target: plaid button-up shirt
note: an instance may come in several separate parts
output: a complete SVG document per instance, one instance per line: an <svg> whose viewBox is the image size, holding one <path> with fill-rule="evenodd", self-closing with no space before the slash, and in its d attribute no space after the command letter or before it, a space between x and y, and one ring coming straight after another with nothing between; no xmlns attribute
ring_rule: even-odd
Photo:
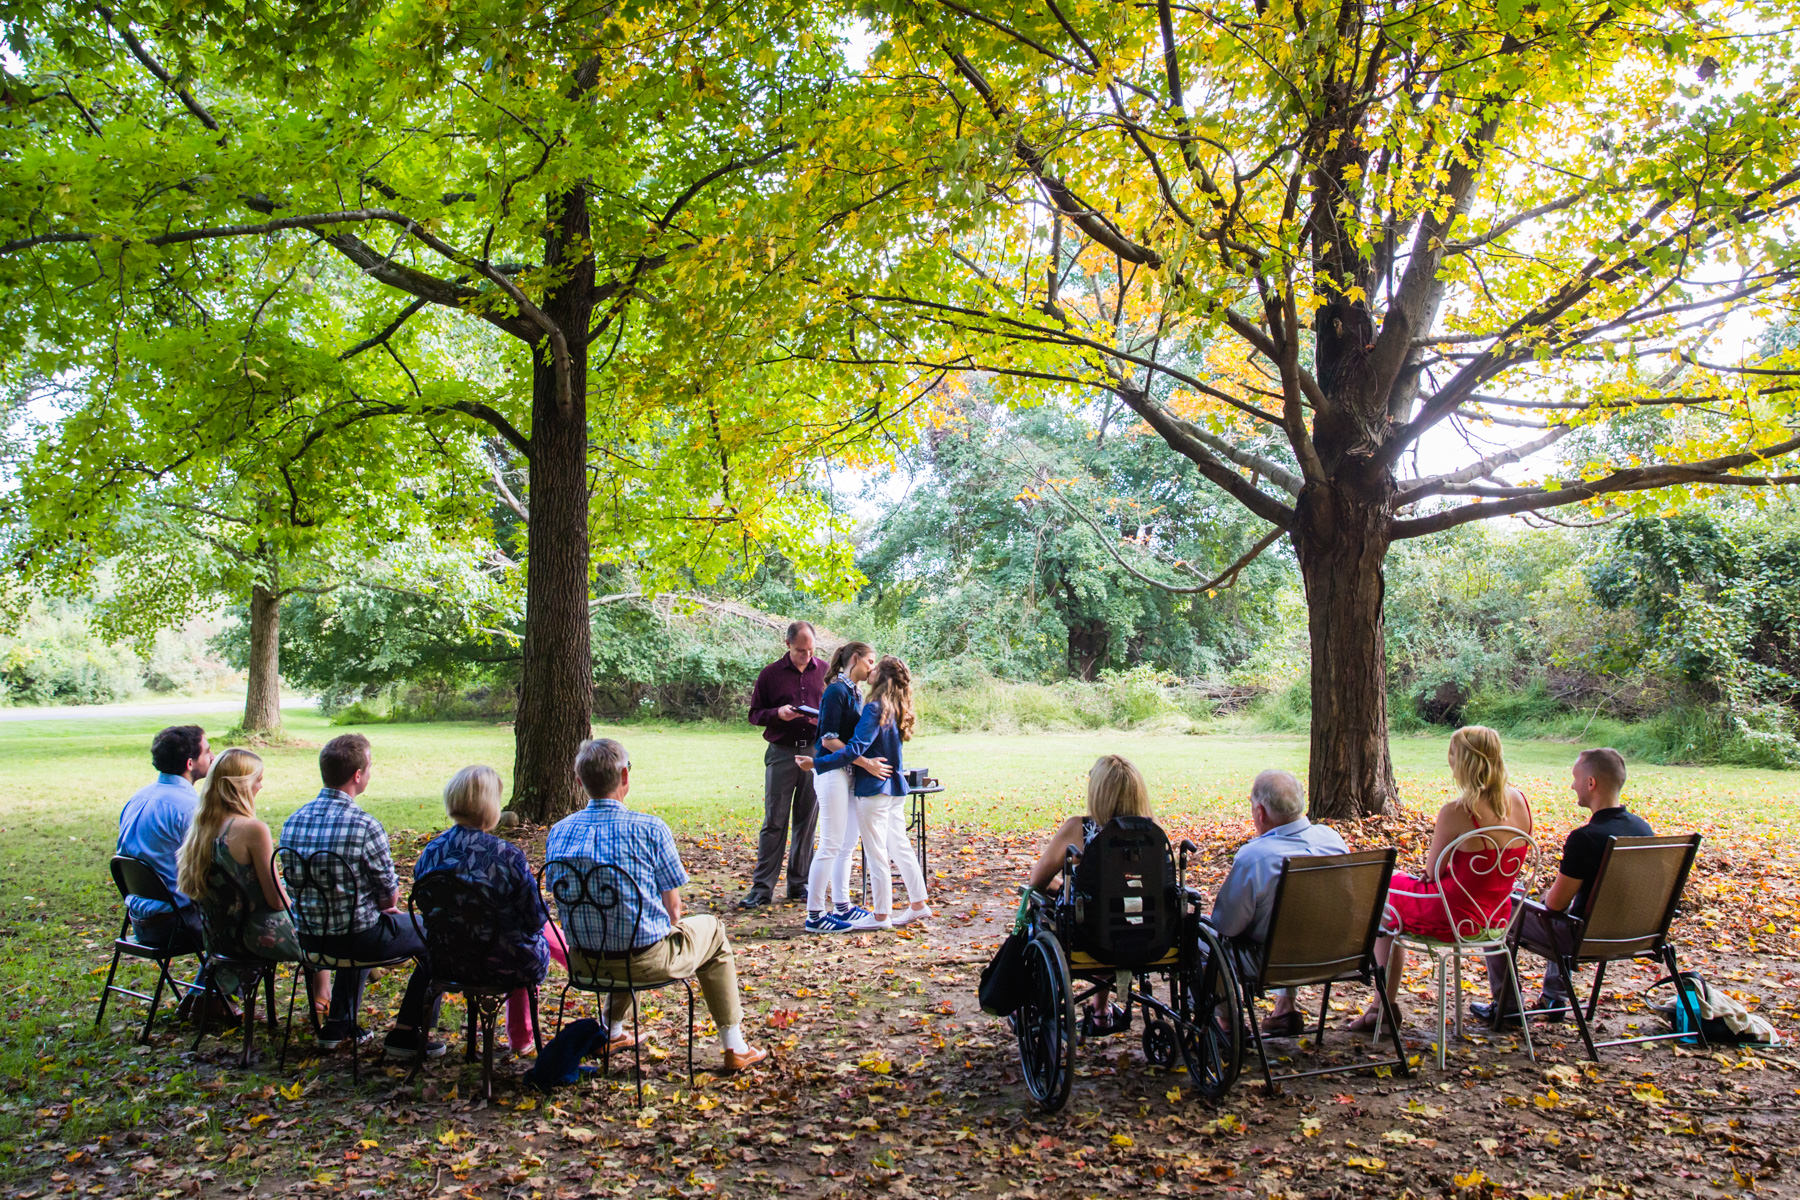
<svg viewBox="0 0 1800 1200"><path fill-rule="evenodd" d="M339 935L360 932L379 923L382 904L398 892L398 881L383 825L357 805L355 798L329 786L288 817L281 830L280 846L306 855L328 850L340 855L349 867L358 899L347 928L341 928L344 903L297 886L298 879L287 879L298 926L313 935Z"/></svg>
<svg viewBox="0 0 1800 1200"><path fill-rule="evenodd" d="M574 898L581 887L565 869L547 865L545 882L557 900L563 927L575 947L617 955L628 945L636 951L655 945L670 934L672 927L661 893L683 886L688 880L670 829L660 817L628 810L618 799L592 799L587 807L558 822L548 834L546 856L551 865L560 859L579 861L590 880L590 896L596 884L616 881L590 871L590 864L609 864L623 870L636 885L642 897L642 912L634 912L630 894L621 896L617 905L600 910L586 905L568 906L565 901Z"/></svg>

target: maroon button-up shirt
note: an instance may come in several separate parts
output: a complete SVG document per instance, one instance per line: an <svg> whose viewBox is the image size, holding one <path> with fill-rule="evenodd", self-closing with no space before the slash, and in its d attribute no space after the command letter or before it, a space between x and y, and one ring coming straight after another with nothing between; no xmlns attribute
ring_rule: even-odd
<svg viewBox="0 0 1800 1200"><path fill-rule="evenodd" d="M825 685L826 662L814 657L803 671L795 666L786 654L759 673L749 700L749 723L765 727L764 741L784 746L803 747L809 752L816 736L816 722L804 716L792 721L782 720L777 714L782 705L807 706L816 710L820 705Z"/></svg>

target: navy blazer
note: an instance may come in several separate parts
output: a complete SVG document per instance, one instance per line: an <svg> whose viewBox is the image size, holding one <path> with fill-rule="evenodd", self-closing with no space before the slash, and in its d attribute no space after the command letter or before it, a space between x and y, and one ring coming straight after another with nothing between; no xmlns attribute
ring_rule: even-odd
<svg viewBox="0 0 1800 1200"><path fill-rule="evenodd" d="M864 705L853 734L840 751L814 759L814 768L817 773L835 769L859 757L884 758L894 772L887 780L878 780L860 767L854 769L853 794L863 797L881 795L906 796L909 792L904 776L902 741L897 725L881 722L881 706L873 702Z"/></svg>

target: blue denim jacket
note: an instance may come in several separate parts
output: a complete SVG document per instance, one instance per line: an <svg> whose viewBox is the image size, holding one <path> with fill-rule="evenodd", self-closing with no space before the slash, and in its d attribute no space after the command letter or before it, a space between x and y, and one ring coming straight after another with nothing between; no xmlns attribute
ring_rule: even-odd
<svg viewBox="0 0 1800 1200"><path fill-rule="evenodd" d="M910 793L904 778L902 755L902 740L896 725L880 721L881 707L870 702L863 707L854 732L843 748L834 753L815 758L814 771L823 772L836 769L858 757L883 758L894 772L887 780L879 780L859 767L854 768L853 789L854 795L864 797L880 795L904 796Z"/></svg>

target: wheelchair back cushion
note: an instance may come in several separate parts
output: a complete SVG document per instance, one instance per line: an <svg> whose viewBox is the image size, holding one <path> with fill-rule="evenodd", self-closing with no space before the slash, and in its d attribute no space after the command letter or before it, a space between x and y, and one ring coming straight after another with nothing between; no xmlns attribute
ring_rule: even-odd
<svg viewBox="0 0 1800 1200"><path fill-rule="evenodd" d="M1128 968L1145 966L1164 956L1177 940L1181 914L1179 886L1165 833L1150 818L1125 816L1113 819L1088 843L1077 866L1074 883L1073 946L1107 965Z"/></svg>

